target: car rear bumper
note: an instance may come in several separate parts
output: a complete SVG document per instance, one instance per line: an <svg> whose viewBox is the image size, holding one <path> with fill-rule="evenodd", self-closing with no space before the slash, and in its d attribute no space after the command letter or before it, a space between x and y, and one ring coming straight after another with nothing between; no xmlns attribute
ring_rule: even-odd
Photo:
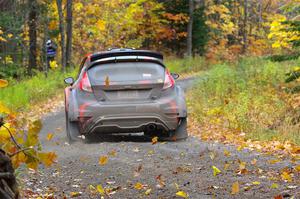
<svg viewBox="0 0 300 199"><path fill-rule="evenodd" d="M72 104L73 109L71 117L71 121L79 121L80 130L82 134L86 134L95 132L104 133L125 133L144 132L153 125L159 130L170 131L175 130L178 126L179 119L187 116L186 105L184 95L179 87L175 89L173 95L162 96L159 99L139 102L129 102L127 101L114 103L102 102L97 101L93 96L87 97L86 95L82 102L78 101L76 104Z"/></svg>
<svg viewBox="0 0 300 199"><path fill-rule="evenodd" d="M90 122L90 124L85 126L84 131L86 133L97 132L105 134L114 133L128 133L143 132L149 130L163 130L167 131L171 128L176 128L178 124L178 120L176 119L169 120L167 123L162 120L159 116L118 116L114 115L116 116L101 117L99 118L95 121Z"/></svg>

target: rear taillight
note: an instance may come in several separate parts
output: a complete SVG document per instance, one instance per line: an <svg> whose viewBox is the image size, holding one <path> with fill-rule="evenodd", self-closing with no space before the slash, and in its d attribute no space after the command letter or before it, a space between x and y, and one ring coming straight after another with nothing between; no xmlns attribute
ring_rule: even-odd
<svg viewBox="0 0 300 199"><path fill-rule="evenodd" d="M92 92L92 90L90 82L88 77L87 72L84 72L82 80L80 81L80 85L79 85L81 90L84 91L88 92Z"/></svg>
<svg viewBox="0 0 300 199"><path fill-rule="evenodd" d="M165 73L165 77L163 89L167 89L173 87L175 85L175 81L168 70L166 68Z"/></svg>

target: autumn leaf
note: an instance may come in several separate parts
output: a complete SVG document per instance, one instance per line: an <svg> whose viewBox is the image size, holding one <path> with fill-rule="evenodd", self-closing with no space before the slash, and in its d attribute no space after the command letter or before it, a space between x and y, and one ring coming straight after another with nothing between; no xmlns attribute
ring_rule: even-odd
<svg viewBox="0 0 300 199"><path fill-rule="evenodd" d="M47 136L47 140L50 141L52 140L54 135L52 133L48 133Z"/></svg>
<svg viewBox="0 0 300 199"><path fill-rule="evenodd" d="M72 197L76 197L81 196L81 193L79 192L70 192L70 196Z"/></svg>
<svg viewBox="0 0 300 199"><path fill-rule="evenodd" d="M224 154L227 158L228 157L232 154L227 150L225 148L224 153Z"/></svg>
<svg viewBox="0 0 300 199"><path fill-rule="evenodd" d="M261 183L257 181L252 182L253 185L260 185Z"/></svg>
<svg viewBox="0 0 300 199"><path fill-rule="evenodd" d="M163 179L162 180L162 175L161 174L157 176L156 179L159 183L159 187L161 188L166 186L166 185Z"/></svg>
<svg viewBox="0 0 300 199"><path fill-rule="evenodd" d="M239 193L239 183L237 180L236 182L232 184L232 189L231 194L234 195L238 193Z"/></svg>
<svg viewBox="0 0 300 199"><path fill-rule="evenodd" d="M134 186L135 189L139 190L143 189L144 185L139 182L137 182Z"/></svg>
<svg viewBox="0 0 300 199"><path fill-rule="evenodd" d="M188 194L186 192L182 191L178 191L176 194L176 196L184 198L188 198Z"/></svg>
<svg viewBox="0 0 300 199"><path fill-rule="evenodd" d="M283 199L283 196L282 195L278 195L273 198L275 199Z"/></svg>
<svg viewBox="0 0 300 199"><path fill-rule="evenodd" d="M104 196L105 195L105 191L102 186L103 185L97 185L96 188L98 192L99 194L100 192L100 195Z"/></svg>
<svg viewBox="0 0 300 199"><path fill-rule="evenodd" d="M246 167L246 162L240 162L239 167L240 172L241 171L245 169Z"/></svg>
<svg viewBox="0 0 300 199"><path fill-rule="evenodd" d="M281 177L282 179L287 181L290 182L292 181L292 177L291 176L288 172L284 171L283 173L282 171Z"/></svg>
<svg viewBox="0 0 300 199"><path fill-rule="evenodd" d="M271 164L275 164L281 161L282 160L276 159L271 159L273 160L269 160L268 163Z"/></svg>
<svg viewBox="0 0 300 199"><path fill-rule="evenodd" d="M150 195L150 194L152 190L153 189L148 189L145 191L145 195Z"/></svg>
<svg viewBox="0 0 300 199"><path fill-rule="evenodd" d="M255 159L251 160L251 164L254 165L256 165L257 161L257 159L253 158Z"/></svg>
<svg viewBox="0 0 300 199"><path fill-rule="evenodd" d="M297 165L295 168L296 171L299 172L300 172L300 165Z"/></svg>
<svg viewBox="0 0 300 199"><path fill-rule="evenodd" d="M222 172L217 168L218 167L212 166L213 172L214 177L215 176L219 174L220 173Z"/></svg>
<svg viewBox="0 0 300 199"><path fill-rule="evenodd" d="M113 150L109 152L109 154L111 157L115 157L117 153L116 150Z"/></svg>
<svg viewBox="0 0 300 199"><path fill-rule="evenodd" d="M108 160L108 156L101 156L99 159L99 165L103 165L107 164Z"/></svg>
<svg viewBox="0 0 300 199"><path fill-rule="evenodd" d="M105 85L107 88L110 84L110 81L109 76L106 76L105 79Z"/></svg>
<svg viewBox="0 0 300 199"><path fill-rule="evenodd" d="M156 144L158 141L158 137L153 137L152 140L152 145Z"/></svg>
<svg viewBox="0 0 300 199"><path fill-rule="evenodd" d="M1 79L0 80L0 88L3 88L8 86L8 81Z"/></svg>
<svg viewBox="0 0 300 199"><path fill-rule="evenodd" d="M272 189L276 189L280 186L276 183L273 183L271 186Z"/></svg>
<svg viewBox="0 0 300 199"><path fill-rule="evenodd" d="M102 20L98 20L96 24L97 28L101 31L104 31L106 29L105 25L106 27L106 22Z"/></svg>
<svg viewBox="0 0 300 199"><path fill-rule="evenodd" d="M57 155L53 152L48 152L50 153L39 153L38 156L40 160L44 165L48 167L52 165L55 161L57 159Z"/></svg>

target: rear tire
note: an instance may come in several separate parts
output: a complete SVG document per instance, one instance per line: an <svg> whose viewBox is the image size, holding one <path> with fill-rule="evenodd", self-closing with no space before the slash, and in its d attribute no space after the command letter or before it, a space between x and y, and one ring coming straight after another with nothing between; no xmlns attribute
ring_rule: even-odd
<svg viewBox="0 0 300 199"><path fill-rule="evenodd" d="M79 135L80 137L79 127L77 122L71 122L69 119L67 111L65 114L66 114L66 132L68 143L70 144L76 141L79 141L80 140Z"/></svg>
<svg viewBox="0 0 300 199"><path fill-rule="evenodd" d="M169 136L167 137L163 137L160 139L167 141L175 141L184 140L188 138L187 125L187 118L181 118L180 123L176 130L172 131L169 132Z"/></svg>

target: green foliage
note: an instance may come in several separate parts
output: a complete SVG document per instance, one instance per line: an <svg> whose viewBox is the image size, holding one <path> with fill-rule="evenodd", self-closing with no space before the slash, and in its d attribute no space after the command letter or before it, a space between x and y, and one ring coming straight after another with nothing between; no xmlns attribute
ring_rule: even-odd
<svg viewBox="0 0 300 199"><path fill-rule="evenodd" d="M12 63L14 64L9 64L5 66L0 67L0 78L4 79L13 78L19 79L20 78L26 74L26 70L25 68L20 66L21 65L16 64Z"/></svg>
<svg viewBox="0 0 300 199"><path fill-rule="evenodd" d="M197 72L203 70L207 69L207 66L204 58L199 56L197 56L193 58L187 58L181 59L175 58L167 58L166 61L166 65L170 71L171 72L175 72L180 74L187 73Z"/></svg>
<svg viewBox="0 0 300 199"><path fill-rule="evenodd" d="M284 65L260 59L243 59L235 66L231 66L226 64L216 65L204 75L198 83L196 88L190 93L191 97L189 103L193 105L192 109L193 115L197 117L198 121L204 124L210 123L220 125L230 129L240 130L247 133L247 137L255 140L278 139L287 139L300 143L299 136L300 130L293 123L298 116L297 111L291 111L293 110L285 99L288 99L284 91L278 88L285 78L285 71L289 69L293 63L286 62Z"/></svg>
<svg viewBox="0 0 300 199"><path fill-rule="evenodd" d="M272 55L267 58L271 60L271 61L278 62L286 61L290 60L294 60L298 59L299 56L300 58L300 53L296 52L298 53L287 54L283 55Z"/></svg>

